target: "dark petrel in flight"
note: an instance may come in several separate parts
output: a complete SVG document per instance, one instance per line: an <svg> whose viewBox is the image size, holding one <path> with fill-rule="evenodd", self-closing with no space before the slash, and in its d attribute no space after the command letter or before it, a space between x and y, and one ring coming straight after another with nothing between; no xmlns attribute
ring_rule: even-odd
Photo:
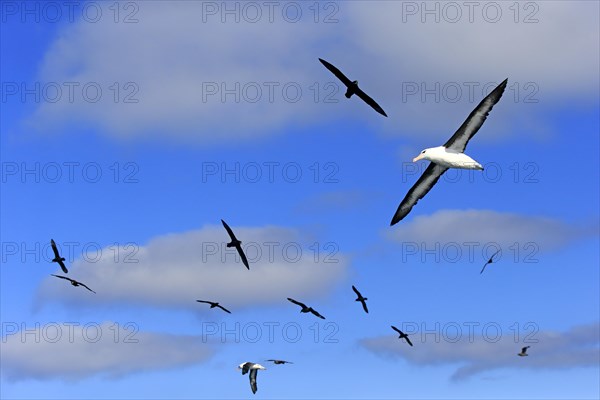
<svg viewBox="0 0 600 400"><path fill-rule="evenodd" d="M272 362L277 365L286 364L293 364L292 362L284 360L272 359L268 359L270 360L265 360Z"/></svg>
<svg viewBox="0 0 600 400"><path fill-rule="evenodd" d="M530 348L530 346L526 346L522 348L520 353L517 354L517 355L522 357L524 356L528 356L527 352L526 354L528 348Z"/></svg>
<svg viewBox="0 0 600 400"><path fill-rule="evenodd" d="M379 104L378 104L370 97L363 91L358 87L358 81L352 81L344 75L341 71L331 64L323 59L319 58L319 61L341 81L347 88L345 95L346 98L350 98L354 93L379 113L386 117L388 116Z"/></svg>
<svg viewBox="0 0 600 400"><path fill-rule="evenodd" d="M394 326L392 326L390 327L398 333L399 333L399 339L405 339L407 343L411 346L414 346L408 337L408 335L400 330Z"/></svg>
<svg viewBox="0 0 600 400"><path fill-rule="evenodd" d="M493 258L501 251L499 249L497 252L492 255L483 267L480 273L481 274L483 273L487 265L492 263L494 262Z"/></svg>
<svg viewBox="0 0 600 400"><path fill-rule="evenodd" d="M65 259L65 258L60 256L57 246L53 239L51 239L51 245L54 255L54 259L51 261L58 263L64 273L68 273L68 271L64 263Z"/></svg>
<svg viewBox="0 0 600 400"><path fill-rule="evenodd" d="M357 290L355 286L352 286L353 291L355 292L358 297L354 300L356 301L360 301L365 312L368 313L368 309L366 303L367 298L362 296L360 292Z"/></svg>
<svg viewBox="0 0 600 400"><path fill-rule="evenodd" d="M227 243L227 247L235 247L241 258L243 263L249 271L249 264L246 256L241 246L241 241L237 239L235 235L231 229L225 221L221 219L222 223L229 235L231 239L231 242Z"/></svg>
<svg viewBox="0 0 600 400"><path fill-rule="evenodd" d="M217 302L206 301L202 300L196 300L197 302L209 304L211 309L216 307L219 308L228 313L232 313Z"/></svg>
<svg viewBox="0 0 600 400"><path fill-rule="evenodd" d="M303 308L299 311L302 313L309 313L309 312L322 319L326 318L320 314L315 310L311 307L306 306L306 305L291 298L287 298L288 300L289 301Z"/></svg>
<svg viewBox="0 0 600 400"><path fill-rule="evenodd" d="M257 391L257 372L259 369L266 370L266 368L259 364L250 362L245 362L237 367L242 370L242 375L243 375L249 372L249 378L251 389L254 395Z"/></svg>
<svg viewBox="0 0 600 400"><path fill-rule="evenodd" d="M73 279L63 276L51 274L53 276L70 281L71 285L75 286L75 287L79 286L83 286L84 287L88 290L94 293L96 293L95 291L91 289L86 285Z"/></svg>
<svg viewBox="0 0 600 400"><path fill-rule="evenodd" d="M493 107L500 99L507 85L507 78L481 101L450 139L442 146L424 149L412 162L423 159L431 161L426 170L408 192L398 207L389 225L394 225L407 216L415 204L427 194L445 172L450 168L484 170L480 164L464 153L466 147L469 141L480 129Z"/></svg>

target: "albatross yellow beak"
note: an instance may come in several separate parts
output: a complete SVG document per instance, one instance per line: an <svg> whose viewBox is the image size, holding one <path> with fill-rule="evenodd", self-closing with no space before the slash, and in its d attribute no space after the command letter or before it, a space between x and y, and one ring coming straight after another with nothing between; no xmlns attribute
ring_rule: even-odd
<svg viewBox="0 0 600 400"><path fill-rule="evenodd" d="M419 154L417 157L413 158L413 162L417 162L417 161L422 159L424 156L423 154Z"/></svg>

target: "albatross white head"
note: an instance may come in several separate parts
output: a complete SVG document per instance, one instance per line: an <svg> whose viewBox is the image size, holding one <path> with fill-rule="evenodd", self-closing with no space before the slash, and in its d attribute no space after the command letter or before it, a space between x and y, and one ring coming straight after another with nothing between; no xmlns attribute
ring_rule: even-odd
<svg viewBox="0 0 600 400"><path fill-rule="evenodd" d="M448 168L483 170L483 166L473 159L465 154L447 149L443 146L439 146L437 147L424 149L418 156L413 159L413 163L422 160L428 160L432 162Z"/></svg>

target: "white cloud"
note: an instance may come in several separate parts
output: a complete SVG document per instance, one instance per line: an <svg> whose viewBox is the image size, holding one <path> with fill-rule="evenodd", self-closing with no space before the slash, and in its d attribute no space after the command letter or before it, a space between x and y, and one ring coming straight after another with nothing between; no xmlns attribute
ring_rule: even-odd
<svg viewBox="0 0 600 400"><path fill-rule="evenodd" d="M114 23L111 18L104 18L98 23L81 22L67 25L48 50L39 74L41 82L80 82L78 100L69 104L66 94L56 103L43 102L28 122L44 130L54 126L85 121L118 138L159 136L202 143L223 142L236 138L250 139L281 133L283 128L311 124L334 118L362 118L393 134L431 136L444 140L459 126L475 104L483 98L482 85L509 77L509 87L493 116L487 137L505 137L518 126L533 135L548 131L541 113L578 101L597 101L599 50L597 2L532 2L540 9L535 13L538 23L515 23L511 3L501 3L503 17L496 23L485 22L480 7L471 24L466 8L462 10L464 17L455 23L442 21L421 23L420 15L403 17L403 7L413 2L338 2L337 23L314 23L312 11L303 3L303 17L299 23L287 23L278 12L273 23L268 21L266 9L259 23L236 22L221 23L221 15L210 16L203 22L202 8L206 2L139 2L138 24ZM336 94L337 105L322 102L329 91L323 85L336 79L317 62L319 56L334 63L353 79L358 79L390 115L389 119L380 118L358 99L345 100L342 92ZM429 96L423 104L419 94L404 99L403 84L413 83L428 85L458 83L464 90L456 104L443 99L438 104ZM249 85L246 98L254 96L253 82L261 86L262 98L256 104L242 100L237 104L229 94L223 103L218 94L203 101L202 87L210 82ZM81 86L88 82L98 82L103 90L102 100L97 103L81 101ZM301 85L302 97L296 104L286 101L282 93L283 86L289 82ZM131 90L122 86L133 81L139 89L136 105L121 102ZM272 103L268 99L267 82L278 82ZM464 82L480 84L471 100ZM109 88L115 81L121 85L118 102L113 101L114 90ZM520 9L519 22L534 10ZM316 103L313 84L319 82L320 92ZM536 104L524 102L535 90ZM320 21L333 10L321 10ZM414 2L419 8L426 3Z"/></svg>
<svg viewBox="0 0 600 400"><path fill-rule="evenodd" d="M17 331L3 337L1 357L2 373L8 380L36 379L40 380L55 379L74 381L97 375L109 378L118 378L137 372L175 368L191 365L205 361L212 356L213 351L210 345L202 342L200 337L137 331L130 327L109 322L78 325L62 323L52 323Z"/></svg>
<svg viewBox="0 0 600 400"><path fill-rule="evenodd" d="M311 87L317 78L324 82L335 80L318 62L313 49L332 26L326 24L288 23L278 16L272 24L265 17L257 23L236 23L230 16L227 23L221 23L219 15L209 17L202 23L204 2L147 2L139 4L138 24L116 24L109 18L93 24L84 21L67 27L48 50L40 74L42 82L81 82L75 93L80 93L84 83L98 82L104 93L100 102L92 103L80 100L70 103L65 95L59 102L42 104L31 122L42 127L52 124L60 124L77 119L94 122L108 133L121 137L164 135L174 139L180 137L204 143L227 141L233 138L254 138L274 133L284 124L303 124L313 116L322 105L314 102ZM128 82L133 82L139 90L133 97L138 103L123 103L124 97L135 89L123 87ZM239 99L230 94L222 97L225 88L230 90L240 84ZM119 101L114 101L114 82L120 83ZM301 90L299 102L295 103L297 87ZM207 91L217 89L219 94L212 95ZM260 101L251 103L259 95L260 91Z"/></svg>
<svg viewBox="0 0 600 400"><path fill-rule="evenodd" d="M436 243L465 243L494 244L506 249L515 243L523 245L527 243L535 243L541 251L551 251L586 236L598 234L598 227L573 225L554 218L539 216L532 216L498 211L469 209L470 210L441 210L429 215L419 215L410 220L397 225L393 230L386 233L389 239L403 243L409 242L423 244L428 248L433 248Z"/></svg>
<svg viewBox="0 0 600 400"><path fill-rule="evenodd" d="M85 258L75 260L68 275L86 284L96 291L96 295L80 288L75 288L53 277L49 277L42 283L37 296L37 304L60 300L71 305L82 304L130 303L198 310L206 310L195 303L196 299L217 301L232 311L261 304L279 304L291 295L305 298L321 296L344 276L348 262L335 243L321 242L309 240L296 230L272 226L251 228L231 226L244 248L250 263L250 272L245 268L234 249L225 247L229 238L223 226L206 226L199 230L161 236L154 238L134 252L134 247L120 248L118 253L112 248L104 248L101 253L86 257L89 261L96 257L95 262L86 262Z"/></svg>
<svg viewBox="0 0 600 400"><path fill-rule="evenodd" d="M382 356L402 358L411 364L423 366L440 365L460 365L451 377L454 380L462 380L484 372L502 368L525 368L534 370L545 369L560 369L580 367L598 367L598 360L600 356L600 324L577 326L565 332L539 331L531 340L538 340L538 343L530 343L529 356L520 358L516 355L525 344L516 342L511 334L497 338L495 329L490 329L488 335L470 335L467 327L465 332L450 328L446 336L439 335L442 339L436 342L432 333L425 335L417 333L410 337L415 347L410 347L395 336L386 336L364 339L360 343L369 351Z"/></svg>

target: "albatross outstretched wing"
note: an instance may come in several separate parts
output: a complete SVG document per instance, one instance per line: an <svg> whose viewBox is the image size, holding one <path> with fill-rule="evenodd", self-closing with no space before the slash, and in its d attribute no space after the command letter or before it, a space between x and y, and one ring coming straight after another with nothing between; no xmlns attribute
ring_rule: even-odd
<svg viewBox="0 0 600 400"><path fill-rule="evenodd" d="M507 84L507 79L506 79L501 83L487 96L481 101L451 138L446 143L443 147L462 153L464 151L469 141L478 131L485 121L489 113L502 96Z"/></svg>
<svg viewBox="0 0 600 400"><path fill-rule="evenodd" d="M236 246L237 251L240 256L243 263L249 271L249 263L245 254L240 244L239 246Z"/></svg>
<svg viewBox="0 0 600 400"><path fill-rule="evenodd" d="M368 313L368 310L367 305L365 300L363 300L365 299L361 300L361 303L365 312Z"/></svg>
<svg viewBox="0 0 600 400"><path fill-rule="evenodd" d="M352 83L349 78L348 78L337 68L330 63L320 58L319 57L319 61L341 81L347 87L351 85L352 85Z"/></svg>
<svg viewBox="0 0 600 400"><path fill-rule="evenodd" d="M309 307L310 312L316 316L322 319L325 319L325 317L323 316L318 312L311 307L310 309Z"/></svg>
<svg viewBox="0 0 600 400"><path fill-rule="evenodd" d="M223 225L230 237L232 241L236 241L237 239L235 236L235 235L232 230L229 226L225 221L221 219Z"/></svg>
<svg viewBox="0 0 600 400"><path fill-rule="evenodd" d="M227 309L219 304L217 304L217 307L222 309L224 311L231 314L231 312Z"/></svg>
<svg viewBox="0 0 600 400"><path fill-rule="evenodd" d="M75 281L73 279L63 276L52 274L50 275L52 276L63 279L70 281L72 283L77 281Z"/></svg>
<svg viewBox="0 0 600 400"><path fill-rule="evenodd" d="M295 300L291 298L287 298L288 300L289 301L303 308L306 308L307 306L305 304Z"/></svg>
<svg viewBox="0 0 600 400"><path fill-rule="evenodd" d="M387 117L387 115L380 105L363 91L362 89L358 88L356 90L356 95L369 105L376 111L382 115L386 117Z"/></svg>
<svg viewBox="0 0 600 400"><path fill-rule="evenodd" d="M484 271L487 265L491 263L488 261L488 263L487 261L480 272L481 275Z"/></svg>
<svg viewBox="0 0 600 400"><path fill-rule="evenodd" d="M254 395L257 391L257 369L251 369L249 375L249 377L251 389Z"/></svg>
<svg viewBox="0 0 600 400"><path fill-rule="evenodd" d="M79 282L78 283L77 281L78 285L85 287L88 290L94 293L95 295L96 293L96 292L83 283Z"/></svg>
<svg viewBox="0 0 600 400"><path fill-rule="evenodd" d="M51 247L53 251L55 258L60 258L60 255L57 248L55 241L52 238L51 241Z"/></svg>
<svg viewBox="0 0 600 400"><path fill-rule="evenodd" d="M432 162L430 164L419 179L408 192L402 201L393 217L390 225L394 225L405 217L412 209L415 204L426 195L437 182L442 175L448 168Z"/></svg>

